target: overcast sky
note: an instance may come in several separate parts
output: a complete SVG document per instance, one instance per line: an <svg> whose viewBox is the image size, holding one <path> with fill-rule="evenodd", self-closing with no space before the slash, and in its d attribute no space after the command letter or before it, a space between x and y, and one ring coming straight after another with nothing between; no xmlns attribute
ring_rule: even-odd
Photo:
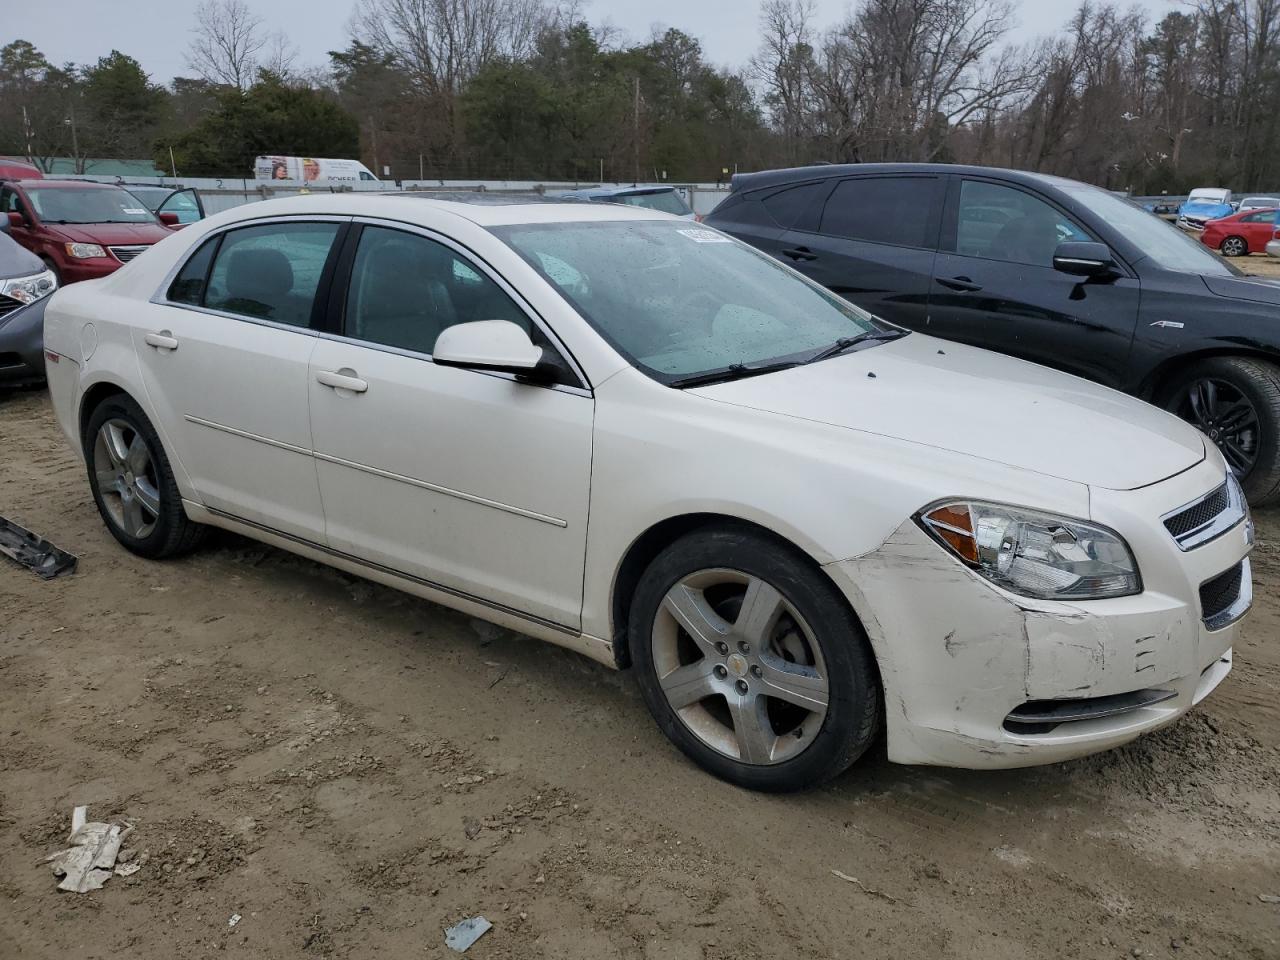
<svg viewBox="0 0 1280 960"><path fill-rule="evenodd" d="M174 75L191 75L184 56L198 0L166 0L160 5L141 6L119 0L58 0L22 5L21 17L6 18L3 33L31 41L53 62L91 63L114 48L138 59L154 80L167 83ZM709 60L720 65L740 66L758 46L757 4L748 0L591 0L586 11L592 22L610 22L634 40L647 37L653 25L675 26L699 38ZM348 41L347 26L354 0L250 0L271 28L283 29L301 50L296 66L327 65L327 50L343 48ZM1017 0L1018 40L1058 30L1078 4L1075 0ZM848 0L818 0L822 25L837 21L848 6ZM1176 8L1175 0L1137 0L1153 20Z"/></svg>

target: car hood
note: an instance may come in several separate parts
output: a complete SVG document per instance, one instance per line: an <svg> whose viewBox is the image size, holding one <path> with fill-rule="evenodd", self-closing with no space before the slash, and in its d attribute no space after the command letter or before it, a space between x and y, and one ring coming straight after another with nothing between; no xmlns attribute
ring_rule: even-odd
<svg viewBox="0 0 1280 960"><path fill-rule="evenodd" d="M1199 431L1170 414L1121 393L1069 375L984 350L912 334L901 339L814 364L691 390L694 394L727 403L935 447L1092 486L1123 490L1145 486L1186 470L1204 459L1205 447Z"/></svg>
<svg viewBox="0 0 1280 960"><path fill-rule="evenodd" d="M1211 219L1217 219L1228 216L1236 211L1228 204L1209 202L1197 201L1185 203L1179 208L1179 214Z"/></svg>
<svg viewBox="0 0 1280 960"><path fill-rule="evenodd" d="M44 263L35 255L4 234L0 234L0 281L40 273L46 269Z"/></svg>
<svg viewBox="0 0 1280 960"><path fill-rule="evenodd" d="M172 233L168 228L158 223L55 224L49 223L43 226L68 242L95 243L102 245L150 245L158 242Z"/></svg>
<svg viewBox="0 0 1280 960"><path fill-rule="evenodd" d="M1206 276L1202 278L1212 293L1222 297L1265 303L1280 306L1280 281L1263 277L1220 277Z"/></svg>

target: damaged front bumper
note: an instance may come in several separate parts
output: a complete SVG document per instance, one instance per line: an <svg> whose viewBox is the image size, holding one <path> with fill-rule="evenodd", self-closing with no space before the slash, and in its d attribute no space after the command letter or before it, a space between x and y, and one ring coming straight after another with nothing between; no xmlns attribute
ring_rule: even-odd
<svg viewBox="0 0 1280 960"><path fill-rule="evenodd" d="M1210 693L1230 671L1232 650L1251 598L1247 557L1253 536L1247 520L1194 550L1182 551L1158 518L1222 483L1221 468L1205 463L1169 481L1136 491L1094 491L1092 518L1125 534L1142 570L1145 590L1139 596L1074 602L1032 600L1001 591L947 554L909 519L877 551L825 567L859 613L875 649L884 687L889 758L895 762L978 768L1018 767L1065 760L1117 746L1176 719ZM1225 625L1201 615L1201 587L1237 566L1242 574L1235 616Z"/></svg>

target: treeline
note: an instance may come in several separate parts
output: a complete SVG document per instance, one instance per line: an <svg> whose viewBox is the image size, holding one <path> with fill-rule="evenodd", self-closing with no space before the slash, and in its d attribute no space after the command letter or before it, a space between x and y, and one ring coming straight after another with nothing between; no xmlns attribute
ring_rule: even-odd
<svg viewBox="0 0 1280 960"><path fill-rule="evenodd" d="M760 9L761 46L741 69L710 65L697 40L674 28L634 43L588 22L577 5L534 0L358 0L347 48L331 52L325 68L298 69L296 51L242 0L206 0L199 10L187 59L193 74L159 86L133 58L115 50L92 65L52 64L28 42L17 40L0 49L0 153L51 157L153 157L158 166L189 175L250 175L253 156L264 153L359 157L380 173L389 166L393 177L715 181L723 171L819 161L927 160L992 164L1056 173L1139 193L1177 192L1208 183L1248 190L1280 187L1280 0L1195 0L1153 24L1115 4L1083 3L1062 34L1019 46L1010 42L1016 9L1006 0L858 0L837 24L819 24L812 0L765 0Z"/></svg>

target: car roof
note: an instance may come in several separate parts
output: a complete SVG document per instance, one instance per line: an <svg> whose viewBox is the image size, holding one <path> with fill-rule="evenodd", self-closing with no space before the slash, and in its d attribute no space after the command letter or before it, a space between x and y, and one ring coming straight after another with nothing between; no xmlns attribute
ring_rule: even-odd
<svg viewBox="0 0 1280 960"><path fill-rule="evenodd" d="M670 215L640 207L563 201L531 195L512 196L494 193L388 192L318 192L245 204L217 215L225 223L283 215L327 215L381 217L429 226L433 221L432 212L442 212L463 218L483 227L530 223L678 220Z"/></svg>
<svg viewBox="0 0 1280 960"><path fill-rule="evenodd" d="M823 164L736 174L731 178L731 192L742 192L795 183L871 174L924 173L959 175L992 176L1011 181L1047 185L1076 185L1078 181L1046 174L1005 168L933 163L885 163Z"/></svg>
<svg viewBox="0 0 1280 960"><path fill-rule="evenodd" d="M92 181L45 179L32 179L17 181L24 185L32 185L41 188L49 187L59 189L90 189L97 188L120 189L116 184Z"/></svg>

